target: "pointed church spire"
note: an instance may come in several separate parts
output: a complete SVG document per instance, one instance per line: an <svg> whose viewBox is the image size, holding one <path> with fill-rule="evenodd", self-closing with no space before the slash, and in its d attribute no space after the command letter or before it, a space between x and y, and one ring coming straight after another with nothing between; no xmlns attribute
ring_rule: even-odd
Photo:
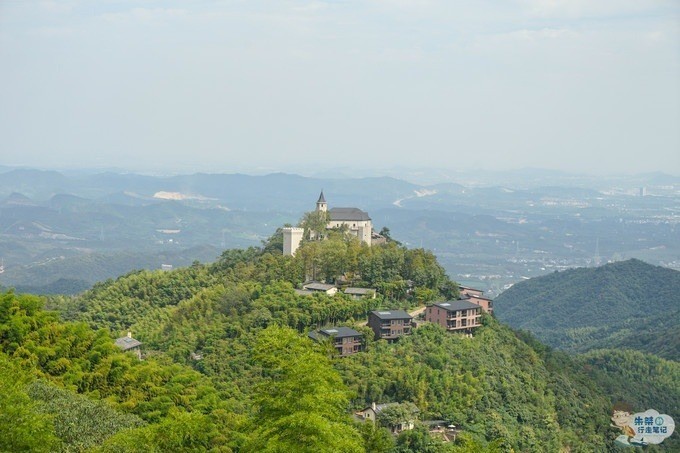
<svg viewBox="0 0 680 453"><path fill-rule="evenodd" d="M316 204L316 211L325 212L327 212L327 204L322 190L320 194L319 198Z"/></svg>

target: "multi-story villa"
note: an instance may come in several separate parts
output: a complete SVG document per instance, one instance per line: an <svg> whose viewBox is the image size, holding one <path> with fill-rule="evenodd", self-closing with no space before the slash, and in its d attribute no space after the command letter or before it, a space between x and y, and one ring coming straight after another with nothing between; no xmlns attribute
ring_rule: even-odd
<svg viewBox="0 0 680 453"><path fill-rule="evenodd" d="M314 340L319 342L329 340L337 351L340 356L343 357L359 352L363 349L363 335L355 330L347 327L333 327L331 328L323 329L316 331L309 332L309 337Z"/></svg>
<svg viewBox="0 0 680 453"><path fill-rule="evenodd" d="M470 333L474 329L481 325L479 320L481 316L482 308L476 304L466 300L457 300L455 301L440 302L427 307L425 313L425 320L431 322L438 324L450 331L460 331Z"/></svg>
<svg viewBox="0 0 680 453"><path fill-rule="evenodd" d="M390 341L394 341L400 337L411 333L412 325L412 316L402 310L381 310L377 311L373 311L369 314L368 325L374 331L376 339L384 339Z"/></svg>

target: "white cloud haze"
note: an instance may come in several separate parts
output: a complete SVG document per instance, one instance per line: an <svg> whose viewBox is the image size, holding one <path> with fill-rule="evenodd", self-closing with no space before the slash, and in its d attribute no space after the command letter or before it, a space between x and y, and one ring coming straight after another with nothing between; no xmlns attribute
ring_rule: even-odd
<svg viewBox="0 0 680 453"><path fill-rule="evenodd" d="M0 164L69 167L117 166L132 169L226 172L262 167L292 171L296 166L368 165L500 169L530 166L589 172L680 171L680 5L674 1L585 0L445 1L428 0L244 1L6 1L0 2Z"/></svg>

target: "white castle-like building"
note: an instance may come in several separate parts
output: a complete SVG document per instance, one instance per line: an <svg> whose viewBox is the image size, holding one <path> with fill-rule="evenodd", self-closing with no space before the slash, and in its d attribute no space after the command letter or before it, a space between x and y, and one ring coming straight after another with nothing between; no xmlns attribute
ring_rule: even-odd
<svg viewBox="0 0 680 453"><path fill-rule="evenodd" d="M369 245L385 242L385 238L373 232L373 227L372 220L366 212L358 208L336 207L329 209L322 190L316 204L316 211L328 213L328 222L325 229L331 229L346 226L349 234L353 234L363 242ZM294 255L299 246L303 237L304 229L295 227L283 228L283 251L284 255Z"/></svg>

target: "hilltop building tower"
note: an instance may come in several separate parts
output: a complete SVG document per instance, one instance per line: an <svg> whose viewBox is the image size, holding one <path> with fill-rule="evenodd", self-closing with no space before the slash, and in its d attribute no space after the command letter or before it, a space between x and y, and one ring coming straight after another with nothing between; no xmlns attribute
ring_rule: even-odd
<svg viewBox="0 0 680 453"><path fill-rule="evenodd" d="M373 225L370 216L364 211L358 208L350 207L336 207L329 209L322 190L316 204L316 212L324 212L328 214L328 222L325 229L336 228L346 226L349 233L355 235L363 242L370 246L373 243L384 243L386 239L373 231ZM282 228L284 241L283 250L283 255L293 256L298 248L303 236L303 229L299 228Z"/></svg>
<svg viewBox="0 0 680 453"><path fill-rule="evenodd" d="M303 236L304 230L303 228L291 227L287 227L282 229L283 235L283 254L287 256L294 256L296 251L299 246Z"/></svg>
<svg viewBox="0 0 680 453"><path fill-rule="evenodd" d="M320 194L319 198L316 204L316 211L321 212L327 212L327 203L326 201L322 190Z"/></svg>

